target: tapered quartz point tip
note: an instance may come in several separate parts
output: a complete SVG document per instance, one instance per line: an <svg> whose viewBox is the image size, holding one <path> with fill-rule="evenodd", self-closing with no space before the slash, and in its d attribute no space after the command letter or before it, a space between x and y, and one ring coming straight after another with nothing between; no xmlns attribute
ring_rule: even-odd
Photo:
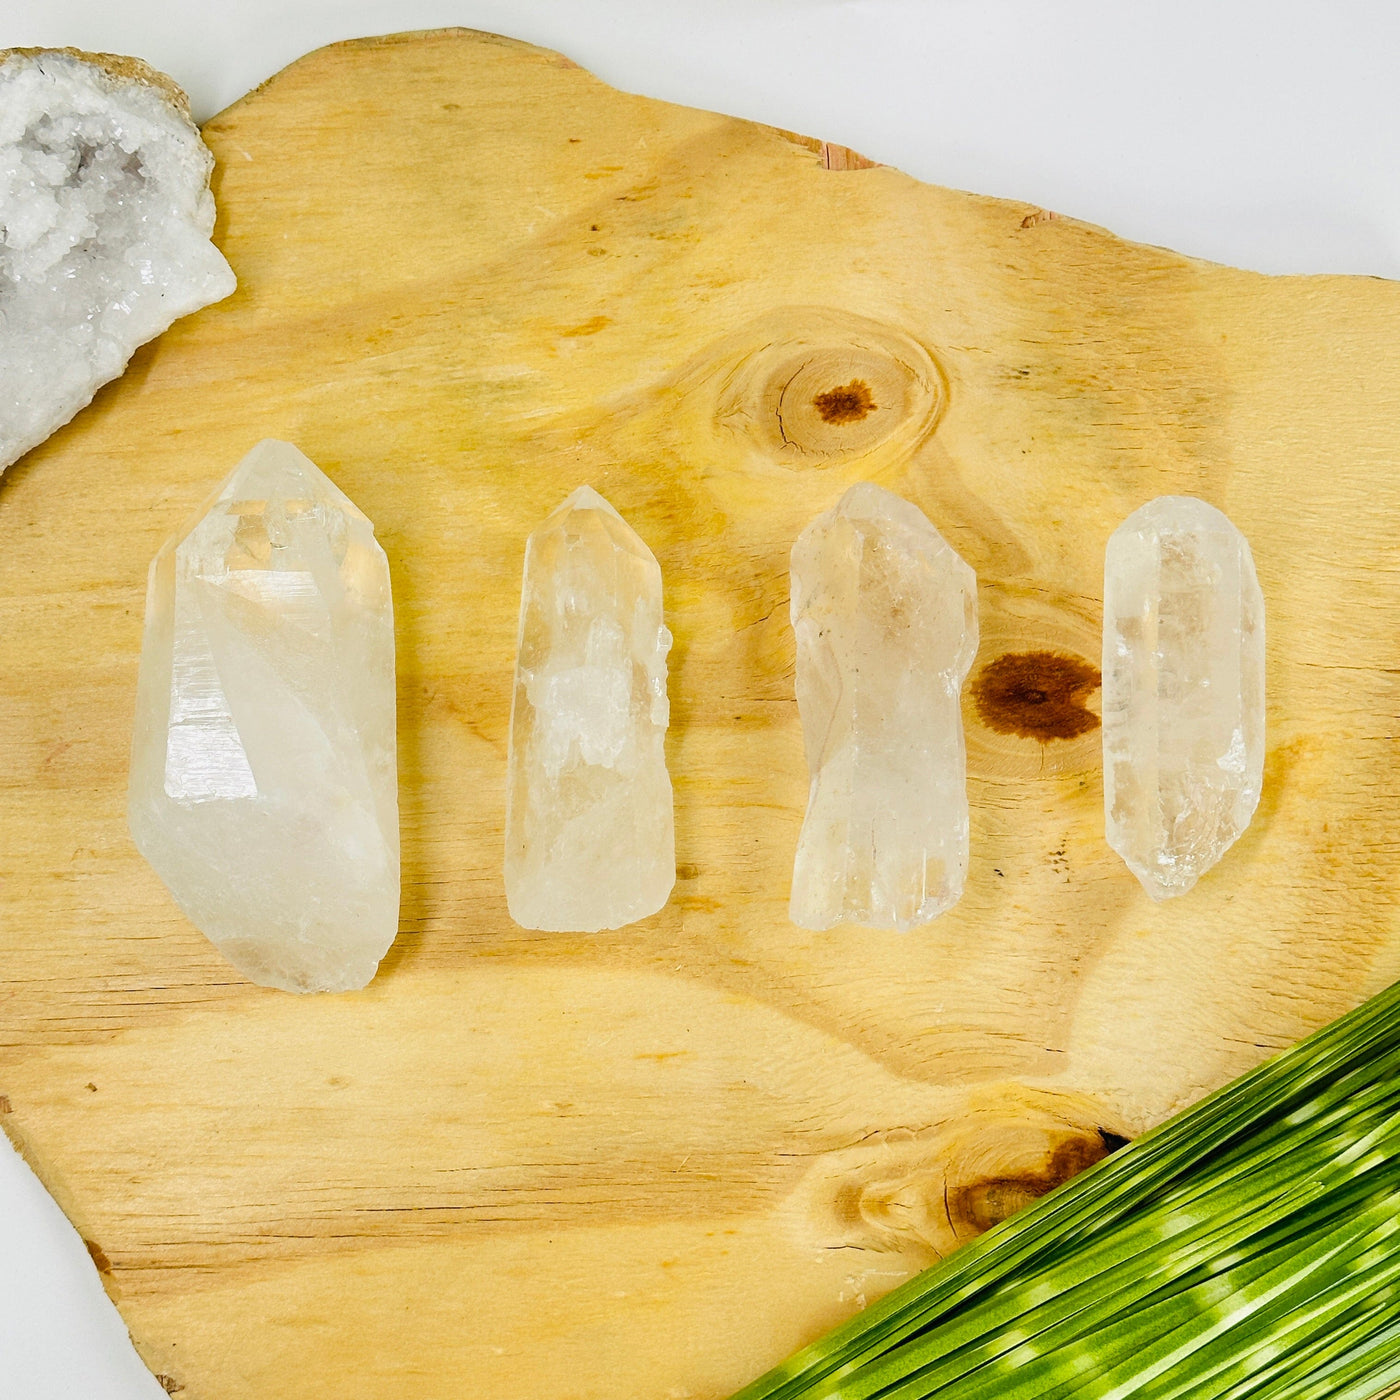
<svg viewBox="0 0 1400 1400"><path fill-rule="evenodd" d="M261 498L293 500L308 493L321 502L330 504L347 516L363 520L365 516L322 471L314 462L290 442L272 438L260 440L241 460L220 489L219 498L255 501Z"/></svg>
<svg viewBox="0 0 1400 1400"><path fill-rule="evenodd" d="M268 439L248 453L190 525L161 548L150 571L129 789L129 821L137 846L195 925L252 981L292 991L348 990L368 983L398 930L399 880L393 619L388 564L367 519L309 459L288 443Z"/></svg>
<svg viewBox="0 0 1400 1400"><path fill-rule="evenodd" d="M794 865L789 917L800 926L819 931L845 922L906 931L930 920L956 903L963 890L968 862L969 828L960 691L979 644L975 574L916 506L872 483L850 488L835 508L815 518L793 546L791 570L791 614L797 642L797 695L811 780L809 801Z"/></svg>
<svg viewBox="0 0 1400 1400"><path fill-rule="evenodd" d="M650 550L612 506L589 486L580 487L530 535L526 548L515 687L509 742L505 882L510 916L524 928L584 932L620 927L658 911L668 899L675 877L672 794L663 745L669 720L666 662L672 639L664 624L661 571Z"/></svg>
<svg viewBox="0 0 1400 1400"><path fill-rule="evenodd" d="M556 510L553 514L560 514L578 510L601 510L617 520L623 519L609 501L590 485L584 484L575 489Z"/></svg>
<svg viewBox="0 0 1400 1400"><path fill-rule="evenodd" d="M1259 801L1263 778L1265 729L1264 606L1248 542L1224 513L1195 497L1161 496L1134 512L1111 536L1105 556L1103 675L1103 740L1106 837L1155 901L1188 892L1246 830Z"/></svg>

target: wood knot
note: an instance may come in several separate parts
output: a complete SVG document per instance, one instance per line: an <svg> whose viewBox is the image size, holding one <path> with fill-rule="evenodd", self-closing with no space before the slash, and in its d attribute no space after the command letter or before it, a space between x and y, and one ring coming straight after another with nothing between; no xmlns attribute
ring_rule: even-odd
<svg viewBox="0 0 1400 1400"><path fill-rule="evenodd" d="M878 406L874 403L869 386L863 380L853 379L847 384L835 387L814 397L813 404L824 421L833 424L841 424L860 421Z"/></svg>
<svg viewBox="0 0 1400 1400"><path fill-rule="evenodd" d="M980 720L994 732L1035 739L1042 743L1076 738L1099 727L1101 718L1086 707L1086 701L1101 685L1101 672L1084 658L1048 651L1029 651L1001 655L984 667L972 684L971 693Z"/></svg>
<svg viewBox="0 0 1400 1400"><path fill-rule="evenodd" d="M996 1090L965 1114L922 1130L896 1129L851 1148L826 1154L814 1165L790 1205L829 1246L943 1256L1097 1162L1126 1141L1079 1112L1086 1104L1015 1088Z"/></svg>
<svg viewBox="0 0 1400 1400"><path fill-rule="evenodd" d="M829 308L780 308L754 322L722 343L708 363L708 375L720 386L715 416L719 428L747 434L766 454L789 466L820 466L857 459L877 458L866 470L878 470L878 461L903 459L934 429L948 397L944 377L928 350L898 328Z"/></svg>
<svg viewBox="0 0 1400 1400"><path fill-rule="evenodd" d="M981 1234L1109 1155L1111 1140L1123 1141L1118 1135L1101 1132L1070 1137L1053 1147L1041 1166L1024 1166L1007 1174L990 1176L950 1188L947 1198L950 1223L960 1236Z"/></svg>

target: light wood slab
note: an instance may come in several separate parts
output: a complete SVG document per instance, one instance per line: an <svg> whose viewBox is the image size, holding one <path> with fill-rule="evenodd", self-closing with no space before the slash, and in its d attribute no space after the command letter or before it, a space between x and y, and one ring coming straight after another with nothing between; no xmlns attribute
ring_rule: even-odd
<svg viewBox="0 0 1400 1400"><path fill-rule="evenodd" d="M614 92L560 56L476 33L444 32L341 45L310 55L212 122L222 245L241 281L235 297L175 326L75 421L0 483L0 1118L88 1240L145 1359L187 1400L717 1398L1034 1194L1334 1016L1399 975L1400 753L1400 286L1355 278L1270 279L1192 262L1029 207L929 187L815 141ZM147 561L245 451L265 435L294 440L370 515L391 558L399 622L404 931L365 993L303 999L245 984L183 918L127 837L124 792ZM983 669L1002 656L1053 651L1071 665L1023 664L1022 700L966 707L974 858L958 908L914 935L794 929L785 902L806 789L787 615L786 554L803 524L864 478L917 502L979 572ZM670 682L679 882L664 912L618 934L529 934L509 922L500 881L505 755L523 539L549 509L585 480L607 494L658 555L676 644ZM1104 843L1097 729L1058 739L1036 689L1095 710L1103 543L1123 515L1160 492L1197 493L1226 510L1251 539L1268 605L1270 736L1265 798L1247 837L1190 897L1155 908ZM832 413L829 391L856 383L872 407Z"/></svg>

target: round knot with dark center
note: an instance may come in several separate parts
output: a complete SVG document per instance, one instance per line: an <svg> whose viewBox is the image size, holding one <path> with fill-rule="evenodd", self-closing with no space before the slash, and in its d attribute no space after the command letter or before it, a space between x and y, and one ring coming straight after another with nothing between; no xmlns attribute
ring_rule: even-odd
<svg viewBox="0 0 1400 1400"><path fill-rule="evenodd" d="M842 424L860 421L879 406L874 403L869 385L861 379L853 379L846 384L832 388L816 395L811 401L823 420L829 424Z"/></svg>
<svg viewBox="0 0 1400 1400"><path fill-rule="evenodd" d="M1101 685L1100 671L1082 658L1045 651L1006 653L989 663L979 674L970 689L979 717L992 731L1045 741L1074 738L1098 728L1101 719L1086 707L1085 701Z"/></svg>

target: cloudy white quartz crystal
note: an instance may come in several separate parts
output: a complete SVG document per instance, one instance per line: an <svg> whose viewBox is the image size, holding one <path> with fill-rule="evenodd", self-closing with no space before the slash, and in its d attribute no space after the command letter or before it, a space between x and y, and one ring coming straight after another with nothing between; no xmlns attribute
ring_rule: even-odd
<svg viewBox="0 0 1400 1400"><path fill-rule="evenodd" d="M797 642L797 695L811 780L810 798L794 864L789 916L800 926L820 931L842 923L906 930L929 921L955 904L963 892L969 856L969 824L960 692L978 646L976 575L916 506L880 487L866 482L849 489L835 508L815 518L791 551L791 614Z"/></svg>
<svg viewBox="0 0 1400 1400"><path fill-rule="evenodd" d="M1111 535L1105 558L1102 719L1106 832L1109 841L1155 901L1186 893L1222 856L1249 825L1261 793L1265 751L1264 606L1248 541L1222 512L1197 498L1163 495L1136 511Z"/></svg>
<svg viewBox="0 0 1400 1400"><path fill-rule="evenodd" d="M208 182L214 161L189 116L178 88L140 62L60 52L0 51L0 472L85 407L100 386L121 374L134 350L166 329L174 320L231 294L235 276L210 238L216 213Z"/></svg>
<svg viewBox="0 0 1400 1400"><path fill-rule="evenodd" d="M129 820L134 841L193 923L252 981L291 991L339 991L367 984L397 933L400 877L396 769L394 634L388 564L365 515L307 458L288 442L264 441L252 450L190 525L160 548L150 571L129 791Z"/></svg>
<svg viewBox="0 0 1400 1400"><path fill-rule="evenodd" d="M673 639L664 624L661 571L652 553L611 504L586 485L567 498L528 538L526 549L508 763L505 881L510 916L524 928L590 932L622 926L657 912L668 898L675 879L673 800L663 744L669 720L666 658Z"/></svg>

